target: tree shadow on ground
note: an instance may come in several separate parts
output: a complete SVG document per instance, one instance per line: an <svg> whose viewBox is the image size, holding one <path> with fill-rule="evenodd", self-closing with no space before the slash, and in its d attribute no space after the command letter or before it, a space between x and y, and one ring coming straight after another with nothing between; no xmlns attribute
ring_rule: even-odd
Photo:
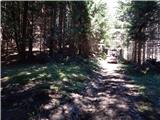
<svg viewBox="0 0 160 120"><path fill-rule="evenodd" d="M136 111L136 107L134 104L134 99L135 99L140 96L137 94L136 93L136 88L132 87L132 83L129 81L122 79L122 77L120 76L111 75L108 77L104 75L104 76L100 73L98 77L91 81L90 82L86 88L85 92L86 93L82 95L73 93L72 92L71 97L74 103L81 113L79 117L80 119L82 115L86 120L101 120L112 119L116 119L123 120L121 119L132 120L136 120L140 119L139 113Z"/></svg>
<svg viewBox="0 0 160 120"><path fill-rule="evenodd" d="M139 88L138 84L133 80L132 76L129 76L122 71L117 70L113 73L102 72L96 64L85 60L87 61L79 61L78 63L74 61L59 63L50 63L41 65L37 64L31 65L11 67L4 67L2 73L2 120L27 120L31 119L42 120L46 119L51 120L105 120L109 119L126 120L139 120L148 119L155 120L159 118L159 116L152 105L146 97L144 97ZM142 105L142 108L138 107Z"/></svg>
<svg viewBox="0 0 160 120"><path fill-rule="evenodd" d="M52 112L57 110L58 106L62 106L61 105L71 101L70 95L72 92L81 94L85 86L85 83L89 76L92 72L92 69L98 69L98 66L89 60L85 60L78 63L74 61L74 62L51 63L43 64L19 64L12 66L2 66L2 103L2 120L22 120L37 119L48 118Z"/></svg>
<svg viewBox="0 0 160 120"><path fill-rule="evenodd" d="M119 70L116 70L117 73L126 74L130 79L130 81L133 81L135 85L139 86L138 87L138 91L141 93L141 97L138 99L136 99L136 105L138 109L138 110L143 118L147 120L155 120L159 119L160 113L160 88L159 90L160 82L160 74L156 73L157 72L150 71L145 73L145 71L137 71L134 66L135 65L129 64L124 64L126 65L122 65Z"/></svg>

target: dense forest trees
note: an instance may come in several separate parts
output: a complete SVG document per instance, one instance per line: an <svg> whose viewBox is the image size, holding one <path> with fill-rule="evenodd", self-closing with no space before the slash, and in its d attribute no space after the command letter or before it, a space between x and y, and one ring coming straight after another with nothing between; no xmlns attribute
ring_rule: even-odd
<svg viewBox="0 0 160 120"><path fill-rule="evenodd" d="M87 1L89 2L81 1L68 1L42 2L32 1L28 2L20 1L14 1L12 2L2 2L2 53L5 57L14 53L18 53L19 59L23 61L26 59L32 59L34 56L34 51L38 51L46 53L51 57L62 56L63 58L67 56L76 56L78 55L84 57L88 57L92 55L95 51L96 43L100 41L100 37L94 34L100 33L101 39L104 35L104 31L98 27L97 32L93 32L92 28L93 24L91 21L91 17L98 17L94 14L101 14L99 10L103 4L96 7L93 1ZM101 27L105 26L104 23L96 23L101 18L96 18L94 24L101 24Z"/></svg>
<svg viewBox="0 0 160 120"><path fill-rule="evenodd" d="M114 33L109 33L109 19L107 15L107 11L106 2L102 1L94 2L96 1L56 1L52 2L38 1L30 1L26 2L22 1L13 1L11 2L3 1L1 5L2 15L2 20L1 24L2 28L2 58L3 60L12 55L18 54L20 60L31 60L35 58L35 55L43 53L51 58L66 58L76 56L81 56L87 58L94 55L99 53L98 48L99 43L104 43L108 46L109 40L111 44L117 44L114 46L120 46L123 50L123 46L128 45L131 41L134 42L132 56L132 61L140 64L145 61L147 41L154 39L154 35L155 31L159 31L160 20L159 16L160 10L160 3L156 1L143 1L119 2L119 8L116 21L113 21L115 28L119 30ZM114 39L118 39L118 43ZM155 39L159 39L159 35L158 37ZM158 45L157 43L154 45Z"/></svg>
<svg viewBox="0 0 160 120"><path fill-rule="evenodd" d="M145 44L147 40L153 40L155 39L153 34L158 28L159 30L159 24L160 9L159 2L153 1L131 1L133 2L129 2L123 3L125 2L120 2L119 14L120 13L119 19L123 22L123 29L125 29L127 34L126 40L129 44L129 41L134 41L132 58L133 62L140 64L145 61ZM158 37L156 39L157 39Z"/></svg>

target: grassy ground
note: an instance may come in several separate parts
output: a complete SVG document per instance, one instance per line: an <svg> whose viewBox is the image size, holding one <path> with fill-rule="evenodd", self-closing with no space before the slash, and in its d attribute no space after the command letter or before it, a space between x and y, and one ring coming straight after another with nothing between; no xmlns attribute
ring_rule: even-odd
<svg viewBox="0 0 160 120"><path fill-rule="evenodd" d="M149 119L156 120L157 115L160 115L160 74L152 71L148 72L146 71L142 71L138 72L136 69L135 71L133 65L129 65L131 64L127 65L122 65L120 69L121 69L120 72L122 72L130 77L133 82L138 86L140 94L141 93L143 97L139 101L138 99L137 106L138 110L141 112L145 119Z"/></svg>
<svg viewBox="0 0 160 120"><path fill-rule="evenodd" d="M64 82L72 83L76 85L76 84L84 82L84 80L86 80L89 74L92 70L93 69L97 67L96 64L93 63L93 61L89 61L85 60L79 63L73 62L56 63L38 64L26 65L24 64L6 67L5 66L3 67L2 65L2 86L5 85L9 84L14 86L15 85L26 85L33 82L46 82L54 84L54 83L58 85L58 83L61 84L61 86L56 86L60 88L57 89L61 89L65 86L62 85L63 83Z"/></svg>
<svg viewBox="0 0 160 120"><path fill-rule="evenodd" d="M50 98L47 96L60 96L56 98L57 102L57 106L66 102L69 100L70 93L77 93L81 94L82 93L85 86L85 84L89 79L90 75L91 75L93 70L98 69L97 63L93 60L92 60L83 59L75 61L58 63L36 64L20 64L9 66L2 66L2 118L8 119L7 118L6 116L17 113L18 115L17 117L12 119L29 119L31 115L33 120L33 116L37 116L35 115L41 112L39 112L40 107L44 104L45 104L46 99L48 102ZM26 117L23 113L18 113L17 109L18 110L23 111L27 113ZM11 109L14 113L10 113ZM22 105L25 106L25 108L22 107ZM19 117L18 118L19 115L24 115ZM27 108L26 107L30 107L26 109Z"/></svg>
<svg viewBox="0 0 160 120"><path fill-rule="evenodd" d="M21 64L6 66L2 66L2 109L2 119L7 120L11 119L14 120L20 120L39 119L39 117L44 117L49 115L51 110L46 110L41 108L47 107L50 109L49 106L44 106L52 104L52 109L56 109L59 106L71 101L69 96L73 93L83 94L84 89L86 84L89 80L92 75L93 71L99 69L98 64L97 66L97 61L82 59L76 59L69 62L54 63L40 64ZM139 91L143 97L138 98L136 104L138 111L141 113L145 120L149 119L150 120L155 120L160 117L158 117L160 110L160 74L152 72L145 73L144 71L140 72L135 71L132 65L128 65L122 64L117 72L119 72L128 75L131 80L138 86Z"/></svg>

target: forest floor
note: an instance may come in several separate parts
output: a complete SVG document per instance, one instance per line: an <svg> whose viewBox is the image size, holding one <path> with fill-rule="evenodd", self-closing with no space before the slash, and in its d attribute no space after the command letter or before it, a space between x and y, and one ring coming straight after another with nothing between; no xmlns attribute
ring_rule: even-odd
<svg viewBox="0 0 160 120"><path fill-rule="evenodd" d="M49 63L41 65L26 65L12 66L2 67L2 86L1 90L2 98L2 119L5 120L158 120L160 115L160 74L138 75L137 73L133 74L131 67L127 65L117 64L109 64L104 60L99 60L99 67L94 62L82 61L70 63Z"/></svg>

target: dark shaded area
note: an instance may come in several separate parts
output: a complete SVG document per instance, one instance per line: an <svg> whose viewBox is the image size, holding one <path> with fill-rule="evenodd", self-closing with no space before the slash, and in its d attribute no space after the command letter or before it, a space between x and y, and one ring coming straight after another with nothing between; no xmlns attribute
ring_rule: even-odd
<svg viewBox="0 0 160 120"><path fill-rule="evenodd" d="M72 101L70 97L70 93L74 92L75 93L83 94L83 90L87 81L89 77L93 72L92 70L99 69L97 65L94 60L82 59L78 58L74 58L67 61L55 62L40 64L26 64L22 63L9 66L2 66L2 120L18 120L39 119L45 117L49 117L52 110L44 110L43 107L47 104L52 104L53 108L53 112L57 107L66 103L70 103ZM56 103L52 103L55 99Z"/></svg>
<svg viewBox="0 0 160 120"><path fill-rule="evenodd" d="M18 56L18 61L22 62L27 61L37 60L34 55L37 51L42 55L38 55L42 60L42 62L47 62L48 56L52 58L57 58L62 59L66 57L79 56L86 58L88 58L91 56L93 47L90 43L90 39L95 42L97 42L90 37L91 29L91 23L89 11L88 6L92 2L80 1L75 1L71 2L65 1L54 1L50 2L42 1L37 2L35 1L12 1L9 2L3 1L2 4L2 55L4 60L16 53ZM44 57L44 53L45 54L49 55Z"/></svg>
<svg viewBox="0 0 160 120"><path fill-rule="evenodd" d="M131 61L123 60L122 59L121 63L127 66L123 66L120 68L123 68L117 71L117 72L121 73L125 73L131 75L137 75L152 74L159 74L160 72L160 62L158 61L155 60L157 59L148 59L144 61L144 63L140 65L132 62Z"/></svg>

